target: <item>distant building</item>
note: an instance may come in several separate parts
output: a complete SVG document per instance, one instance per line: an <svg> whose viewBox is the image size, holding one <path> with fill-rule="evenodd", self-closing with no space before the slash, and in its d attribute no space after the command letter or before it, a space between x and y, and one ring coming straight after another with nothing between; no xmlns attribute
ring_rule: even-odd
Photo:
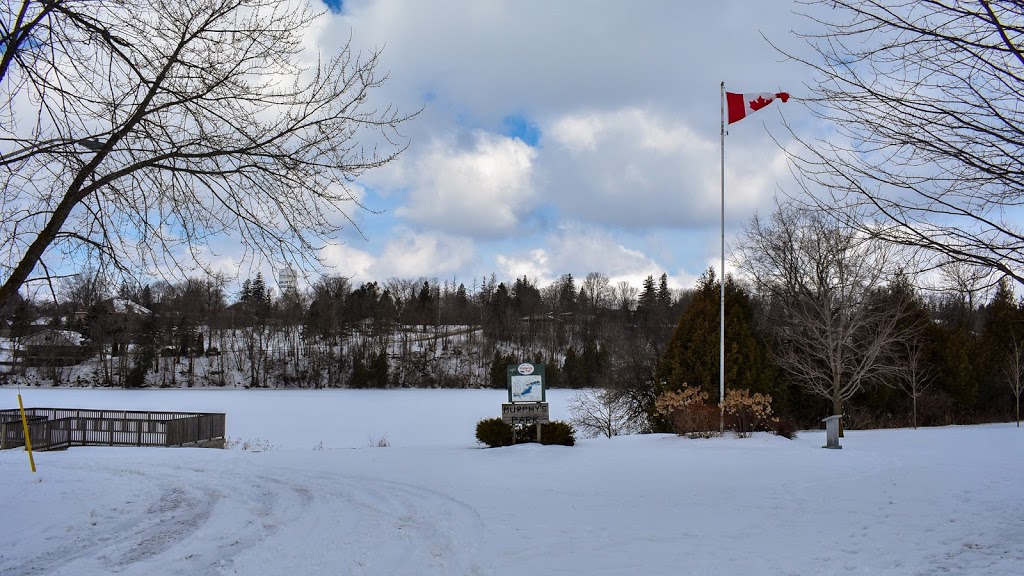
<svg viewBox="0 0 1024 576"><path fill-rule="evenodd" d="M112 298L101 301L96 308L101 314L126 315L134 315L145 316L153 313L147 308L129 300L122 298ZM79 322L86 322L89 317L89 310L78 310L73 313L73 320Z"/></svg>
<svg viewBox="0 0 1024 576"><path fill-rule="evenodd" d="M45 329L21 339L20 343L21 351L20 355L24 364L36 366L45 365L57 366L78 364L87 357L88 352L83 343L83 337L80 333L68 330Z"/></svg>
<svg viewBox="0 0 1024 576"><path fill-rule="evenodd" d="M277 283L281 295L297 292L297 283L298 277L296 272L290 265L277 271Z"/></svg>

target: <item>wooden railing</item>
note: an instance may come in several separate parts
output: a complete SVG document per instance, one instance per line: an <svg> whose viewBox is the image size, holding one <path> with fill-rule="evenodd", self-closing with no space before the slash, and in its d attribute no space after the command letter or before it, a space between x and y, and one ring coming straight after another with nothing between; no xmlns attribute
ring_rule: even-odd
<svg viewBox="0 0 1024 576"><path fill-rule="evenodd" d="M66 448L70 446L223 446L226 429L226 414L220 413L121 411L53 408L26 408L25 412L33 448L41 451ZM0 410L0 449L12 448L24 446L24 431L19 410Z"/></svg>

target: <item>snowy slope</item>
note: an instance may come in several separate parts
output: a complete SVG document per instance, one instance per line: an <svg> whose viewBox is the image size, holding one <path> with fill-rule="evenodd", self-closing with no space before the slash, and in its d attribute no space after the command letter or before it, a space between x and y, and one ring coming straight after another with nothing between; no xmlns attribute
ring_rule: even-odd
<svg viewBox="0 0 1024 576"><path fill-rule="evenodd" d="M24 451L0 451L0 489L5 530L0 551L0 574L449 574L453 575L574 574L787 574L1024 574L1024 516L1020 497L1024 468L1024 430L1007 425L931 429L849 432L841 451L823 450L824 431L804 431L794 442L772 436L695 440L659 435L584 440L572 448L529 445L487 450L474 447L472 426L478 418L498 415L504 392L472 390L344 391L140 391L23 389L26 405L227 411L229 437L260 440L266 451L182 449L84 448L35 455L40 473L30 474ZM564 417L567 392L551 394L553 418ZM0 404L16 406L15 390L1 389ZM370 447L385 436L392 447Z"/></svg>

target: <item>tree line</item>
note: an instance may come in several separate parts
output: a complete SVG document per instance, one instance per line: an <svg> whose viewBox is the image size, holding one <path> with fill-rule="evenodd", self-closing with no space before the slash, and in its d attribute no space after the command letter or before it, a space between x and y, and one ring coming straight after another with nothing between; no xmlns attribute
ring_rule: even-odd
<svg viewBox="0 0 1024 576"><path fill-rule="evenodd" d="M323 277L304 290L274 291L260 273L242 283L238 293L228 296L223 278L211 277L114 288L96 271L86 271L66 283L56 304L18 300L2 310L13 338L27 334L38 316L54 317L54 325L81 331L99 359L95 383L114 386L242 385L256 387L505 387L505 366L527 360L545 364L550 387L599 388L640 428L659 429L655 403L663 394L694 387L718 403L720 278L711 268L691 288L670 291L666 275L648 277L640 288L591 272L581 282L568 273L543 287L525 276L506 283L493 275L469 283L431 279L355 283L345 277ZM844 414L850 426L929 425L1011 419L1019 402L1024 365L1024 304L1007 278L992 281L976 269L948 267L924 289L920 279L905 272L907 253L865 236L822 213L782 204L768 219L752 218L733 257L738 274L725 279L726 388L771 396L775 414L807 427L830 413ZM115 314L108 298L113 295L151 310L152 314Z"/></svg>

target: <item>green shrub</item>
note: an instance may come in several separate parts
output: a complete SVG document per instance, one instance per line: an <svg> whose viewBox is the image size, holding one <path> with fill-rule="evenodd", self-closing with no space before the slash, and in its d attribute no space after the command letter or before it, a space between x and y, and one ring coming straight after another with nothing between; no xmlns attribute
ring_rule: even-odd
<svg viewBox="0 0 1024 576"><path fill-rule="evenodd" d="M556 445L573 446L575 443L575 429L570 423L562 421L554 421L547 424L541 424L541 443L547 445Z"/></svg>
<svg viewBox="0 0 1024 576"><path fill-rule="evenodd" d="M575 429L571 424L563 421L553 421L542 425L541 434L541 443L545 445L556 445L573 446L575 443ZM517 425L515 437L517 443L522 443L537 442L537 425Z"/></svg>
<svg viewBox="0 0 1024 576"><path fill-rule="evenodd" d="M490 447L509 446L513 444L512 426L506 423L500 418L492 418L479 421L476 428L476 437L477 441ZM563 421L554 421L547 424L542 424L541 436L542 444L571 446L575 445L575 431L572 425ZM523 443L536 442L536 425L522 425L515 428L515 439L517 443Z"/></svg>
<svg viewBox="0 0 1024 576"><path fill-rule="evenodd" d="M500 418L491 418L478 421L476 428L476 437L477 441L490 447L496 447L512 445L512 427Z"/></svg>

